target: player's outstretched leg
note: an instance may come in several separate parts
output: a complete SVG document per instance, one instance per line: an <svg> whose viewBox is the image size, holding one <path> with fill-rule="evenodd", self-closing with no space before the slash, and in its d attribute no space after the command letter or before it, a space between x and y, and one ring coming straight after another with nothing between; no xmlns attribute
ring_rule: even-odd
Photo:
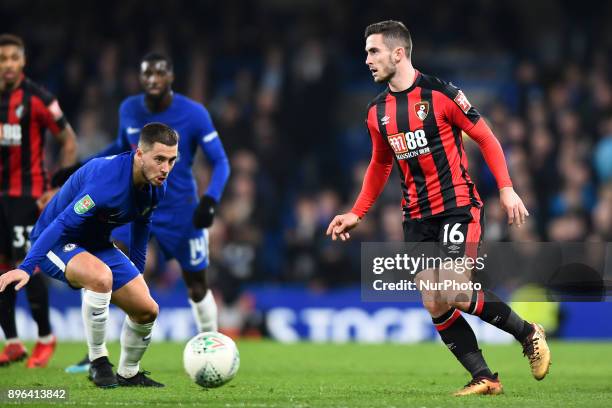
<svg viewBox="0 0 612 408"><path fill-rule="evenodd" d="M141 274L113 293L112 302L125 311L127 315L122 328L121 337L121 352L117 375L118 382L120 386L164 387L164 385L148 377L149 372L140 370L140 362L151 341L153 326L159 310L157 303L151 297L147 286Z"/></svg>
<svg viewBox="0 0 612 408"><path fill-rule="evenodd" d="M538 380L542 380L548 373L551 362L551 353L547 343L544 329L540 325L527 322L518 316L510 307L491 291L486 290L472 291L472 297L468 308L462 308L467 312L474 315L508 333L512 334L523 346L523 354L528 358L533 377Z"/></svg>
<svg viewBox="0 0 612 408"><path fill-rule="evenodd" d="M37 324L39 337L30 357L26 363L26 367L33 368L46 367L55 350L56 344L56 337L52 334L51 329L49 315L49 306L47 285L45 283L43 274L39 272L34 274L26 286L26 291L33 319Z"/></svg>
<svg viewBox="0 0 612 408"><path fill-rule="evenodd" d="M208 288L206 280L206 269L196 272L183 271L183 276L188 288L189 300L197 327L198 332L218 331L217 314L218 316L217 306L211 290Z"/></svg>

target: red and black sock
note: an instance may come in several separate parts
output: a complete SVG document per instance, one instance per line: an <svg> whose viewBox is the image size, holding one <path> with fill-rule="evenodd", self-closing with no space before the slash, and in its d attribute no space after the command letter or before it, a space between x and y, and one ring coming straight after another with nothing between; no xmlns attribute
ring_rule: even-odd
<svg viewBox="0 0 612 408"><path fill-rule="evenodd" d="M51 334L51 330L49 314L49 309L48 292L46 284L44 280L44 276L40 272L32 275L26 287L27 296L30 306L32 316L38 327L38 334L40 338Z"/></svg>
<svg viewBox="0 0 612 408"><path fill-rule="evenodd" d="M519 342L523 342L533 331L532 325L518 316L513 310L496 295L487 289L478 291L473 290L472 297L468 313L479 317L483 320L514 336Z"/></svg>
<svg viewBox="0 0 612 408"><path fill-rule="evenodd" d="M432 318L435 327L443 341L449 349L474 378L482 376L486 377L493 378L493 374L487 365L481 351L478 347L477 340L473 331L458 309L452 308L448 311L439 317Z"/></svg>

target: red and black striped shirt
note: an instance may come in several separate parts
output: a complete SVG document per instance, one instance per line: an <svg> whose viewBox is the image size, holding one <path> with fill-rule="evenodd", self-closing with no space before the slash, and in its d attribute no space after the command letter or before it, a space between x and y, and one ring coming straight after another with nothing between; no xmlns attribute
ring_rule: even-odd
<svg viewBox="0 0 612 408"><path fill-rule="evenodd" d="M422 218L438 214L453 208L470 205L480 207L482 203L476 188L468 173L468 159L463 145L462 130L472 137L479 145L501 188L512 185L507 170L501 147L480 115L458 88L437 78L417 72L413 85L405 91L393 92L388 89L376 97L368 106L366 123L373 145L372 159L366 175L362 191L352 211L362 218L383 189L394 161L401 177L402 205L405 219Z"/></svg>
<svg viewBox="0 0 612 408"><path fill-rule="evenodd" d="M0 196L38 198L48 189L48 181L44 161L45 129L49 130L56 136L66 125L66 121L55 97L43 88L26 77L22 77L20 85L15 89L0 93Z"/></svg>

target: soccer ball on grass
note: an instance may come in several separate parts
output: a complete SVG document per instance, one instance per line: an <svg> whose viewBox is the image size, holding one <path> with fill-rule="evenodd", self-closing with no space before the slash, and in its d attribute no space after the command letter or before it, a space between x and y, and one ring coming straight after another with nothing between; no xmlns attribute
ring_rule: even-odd
<svg viewBox="0 0 612 408"><path fill-rule="evenodd" d="M218 387L230 381L237 373L240 363L240 359L238 350L233 340L227 336L216 332L204 332L197 335L190 340L185 347L183 357L184 367L187 373L195 383L205 388L211 388Z"/></svg>

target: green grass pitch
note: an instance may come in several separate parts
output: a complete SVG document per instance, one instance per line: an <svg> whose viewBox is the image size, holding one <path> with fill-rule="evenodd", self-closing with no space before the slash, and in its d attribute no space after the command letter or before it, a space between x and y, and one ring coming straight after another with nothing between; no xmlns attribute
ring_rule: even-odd
<svg viewBox="0 0 612 408"><path fill-rule="evenodd" d="M267 341L255 342L242 341L238 343L241 354L241 366L237 376L232 382L218 389L205 390L192 383L182 369L182 343L153 343L147 352L141 367L152 372L151 377L166 384L165 389L121 388L98 390L87 379L85 374L65 374L63 368L81 358L85 348L82 343L61 343L49 367L45 369L29 370L21 363L0 369L0 389L20 387L65 387L70 398L63 404L75 406L142 406L263 407L517 407L609 407L612 403L612 343L551 343L553 363L549 376L540 383L532 379L527 363L518 345L484 346L485 355L492 369L498 371L506 392L500 396L451 397L450 393L468 381L468 376L440 342L413 345L313 344L304 343L285 345ZM114 343L109 346L112 362L118 362L119 345ZM27 406L51 406L50 403L27 403ZM8 405L5 399L0 405Z"/></svg>

